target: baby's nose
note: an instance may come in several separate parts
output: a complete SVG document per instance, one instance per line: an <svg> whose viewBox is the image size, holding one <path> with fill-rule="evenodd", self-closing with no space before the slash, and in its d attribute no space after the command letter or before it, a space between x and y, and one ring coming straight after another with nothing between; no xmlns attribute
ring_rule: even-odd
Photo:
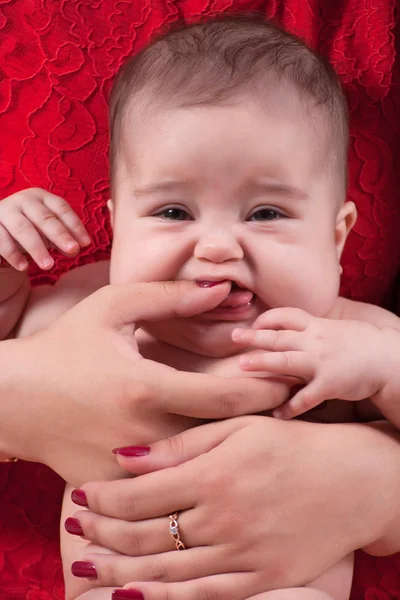
<svg viewBox="0 0 400 600"><path fill-rule="evenodd" d="M235 236L220 232L208 235L199 239L196 245L194 255L197 259L211 262L220 263L232 260L238 260L242 259L244 255L243 250L241 245Z"/></svg>

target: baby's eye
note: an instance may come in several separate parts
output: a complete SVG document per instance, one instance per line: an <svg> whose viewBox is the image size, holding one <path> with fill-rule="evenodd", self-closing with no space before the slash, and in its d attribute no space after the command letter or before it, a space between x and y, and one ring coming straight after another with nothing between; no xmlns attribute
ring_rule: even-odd
<svg viewBox="0 0 400 600"><path fill-rule="evenodd" d="M276 220L285 216L281 212L276 209L270 208L261 208L252 213L249 218L249 221L271 221Z"/></svg>
<svg viewBox="0 0 400 600"><path fill-rule="evenodd" d="M159 216L169 220L183 221L186 220L192 220L192 217L184 210L180 208L176 207L168 207L157 213L156 216Z"/></svg>

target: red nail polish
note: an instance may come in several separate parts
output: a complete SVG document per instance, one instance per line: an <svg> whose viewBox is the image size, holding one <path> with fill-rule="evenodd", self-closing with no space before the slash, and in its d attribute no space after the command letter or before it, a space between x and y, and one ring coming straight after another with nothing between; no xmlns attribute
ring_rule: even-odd
<svg viewBox="0 0 400 600"><path fill-rule="evenodd" d="M71 566L71 570L72 574L76 577L92 579L97 579L98 575L94 564L89 562L81 561L75 561Z"/></svg>
<svg viewBox="0 0 400 600"><path fill-rule="evenodd" d="M64 524L65 530L69 533L73 535L83 536L84 534L79 520L75 518L71 517L67 518Z"/></svg>
<svg viewBox="0 0 400 600"><path fill-rule="evenodd" d="M132 589L117 589L112 592L112 600L145 600L144 597L143 593L138 590Z"/></svg>
<svg viewBox="0 0 400 600"><path fill-rule="evenodd" d="M150 451L150 446L129 446L127 447L122 447L113 449L112 452L117 455L128 457L140 457L148 455Z"/></svg>
<svg viewBox="0 0 400 600"><path fill-rule="evenodd" d="M84 491L79 489L76 489L72 491L71 496L72 501L79 506L88 507L88 504L86 495Z"/></svg>

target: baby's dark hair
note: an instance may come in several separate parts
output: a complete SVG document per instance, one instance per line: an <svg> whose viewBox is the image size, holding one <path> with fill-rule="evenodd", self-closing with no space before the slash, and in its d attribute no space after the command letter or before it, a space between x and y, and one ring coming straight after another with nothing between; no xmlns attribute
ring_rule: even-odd
<svg viewBox="0 0 400 600"><path fill-rule="evenodd" d="M257 84L265 82L271 87L271 75L276 80L290 82L305 99L323 111L328 127L329 145L334 144L334 156L346 186L348 131L347 106L338 78L329 63L310 49L297 37L288 33L258 17L241 15L217 18L171 30L127 61L117 76L110 98L110 165L113 172L124 115L129 107L144 106L154 99L162 106L172 102L179 106L190 106L224 104L244 90L259 94Z"/></svg>

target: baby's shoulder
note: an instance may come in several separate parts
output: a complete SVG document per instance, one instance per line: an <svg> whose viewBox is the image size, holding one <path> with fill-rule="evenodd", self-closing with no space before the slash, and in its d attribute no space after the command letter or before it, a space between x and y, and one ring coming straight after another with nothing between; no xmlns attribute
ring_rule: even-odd
<svg viewBox="0 0 400 600"><path fill-rule="evenodd" d="M53 286L45 285L33 288L21 319L14 332L13 337L26 337L48 326L63 314L82 300L98 289L108 284L109 280L109 261L103 261L79 267L63 275Z"/></svg>
<svg viewBox="0 0 400 600"><path fill-rule="evenodd" d="M400 318L386 309L370 304L351 300L339 297L332 312L332 317L341 320L355 320L367 322L381 328L388 327L400 329Z"/></svg>

